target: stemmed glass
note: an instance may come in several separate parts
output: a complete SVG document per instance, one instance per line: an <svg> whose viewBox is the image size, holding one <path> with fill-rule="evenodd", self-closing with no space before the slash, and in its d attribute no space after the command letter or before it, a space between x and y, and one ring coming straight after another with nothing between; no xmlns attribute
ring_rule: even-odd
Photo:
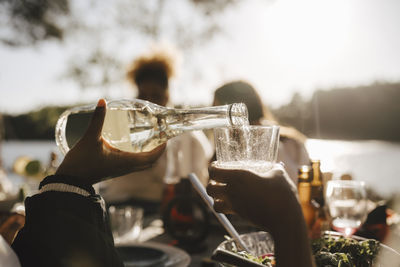
<svg viewBox="0 0 400 267"><path fill-rule="evenodd" d="M325 197L331 219L332 228L341 233L345 236L348 237L355 233L365 220L367 216L367 204L365 184L363 181L345 180L334 180L328 182Z"/></svg>

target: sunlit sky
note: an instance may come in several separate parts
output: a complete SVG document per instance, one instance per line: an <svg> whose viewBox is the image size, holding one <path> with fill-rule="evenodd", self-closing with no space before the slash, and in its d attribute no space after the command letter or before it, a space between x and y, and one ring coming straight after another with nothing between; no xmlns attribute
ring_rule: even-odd
<svg viewBox="0 0 400 267"><path fill-rule="evenodd" d="M184 64L195 65L200 77L187 73L193 69L182 67L171 87L171 97L173 102L191 104L211 104L213 90L229 80L244 79L250 81L259 91L266 104L276 107L289 102L294 92L300 92L305 98L310 97L315 89L325 89L337 86L348 86L365 85L377 80L400 81L400 0L278 0L274 1L246 1L226 11L220 21L225 32L191 55L189 63L182 54ZM48 42L34 48L13 49L0 45L0 112L24 112L47 104L71 104L82 101L94 101L102 95L101 91L87 90L81 91L76 84L62 78L72 47L54 42ZM125 81L114 85L119 88L112 93L111 98L132 97L134 93ZM136 52L131 52L125 56L131 58L146 50L150 42L138 39L134 41ZM174 40L166 40L172 44Z"/></svg>

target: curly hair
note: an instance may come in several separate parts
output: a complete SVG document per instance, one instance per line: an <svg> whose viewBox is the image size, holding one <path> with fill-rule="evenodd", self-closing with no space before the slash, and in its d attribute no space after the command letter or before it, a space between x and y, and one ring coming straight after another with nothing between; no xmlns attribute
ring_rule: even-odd
<svg viewBox="0 0 400 267"><path fill-rule="evenodd" d="M141 82L150 80L157 82L165 88L168 88L168 80L175 74L174 63L174 59L168 54L164 52L157 52L152 54L142 56L134 60L127 72L127 77L130 82L134 84L139 85Z"/></svg>

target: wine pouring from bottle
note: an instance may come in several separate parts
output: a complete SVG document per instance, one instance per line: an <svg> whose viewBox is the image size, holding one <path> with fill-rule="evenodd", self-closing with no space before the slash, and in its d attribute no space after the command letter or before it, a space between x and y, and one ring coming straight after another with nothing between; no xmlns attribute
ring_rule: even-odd
<svg viewBox="0 0 400 267"><path fill-rule="evenodd" d="M148 151L165 142L169 139L187 131L209 129L219 127L248 125L248 113L245 104L241 103L236 103L228 105L201 108L183 109L179 109L164 107L147 101L136 99L131 100L116 100L108 102L106 115L102 131L102 137L113 146L121 150L129 152L141 152ZM69 109L62 114L59 119L56 126L56 144L65 155L84 134L89 124L96 105L89 105Z"/></svg>

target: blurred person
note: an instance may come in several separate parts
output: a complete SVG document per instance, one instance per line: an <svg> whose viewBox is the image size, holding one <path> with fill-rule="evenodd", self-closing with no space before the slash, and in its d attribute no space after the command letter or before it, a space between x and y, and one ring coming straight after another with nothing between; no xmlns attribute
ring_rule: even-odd
<svg viewBox="0 0 400 267"><path fill-rule="evenodd" d="M12 247L17 255L22 266L89 266L124 266L115 248L106 213L103 199L95 193L93 185L101 181L150 167L163 152L165 145L160 146L149 152L131 153L119 150L111 146L100 136L106 112L106 104L105 100L100 100L94 113L90 124L85 134L67 154L55 173L42 180L39 187L39 193L25 199L26 220L24 227L19 231L13 243Z"/></svg>
<svg viewBox="0 0 400 267"><path fill-rule="evenodd" d="M248 111L250 125L260 125L273 123L275 124L279 124L270 111L263 103L259 95L252 85L243 81L232 81L234 82L227 83L217 89L214 93L214 106L242 102L246 104ZM290 178L297 184L297 176L298 168L302 165L311 165L309 156L304 144L307 138L294 128L280 125L280 140L277 162L283 162Z"/></svg>
<svg viewBox="0 0 400 267"><path fill-rule="evenodd" d="M274 240L274 251L277 267L308 267L315 266L313 259L306 226L300 205L296 196L296 187L284 169L281 164L275 164L274 168L270 171L264 174L256 174L247 170L231 169L222 169L212 165L210 168L210 181L207 187L207 193L214 198L214 209L218 212L229 214L236 214L262 228L270 233Z"/></svg>
<svg viewBox="0 0 400 267"><path fill-rule="evenodd" d="M150 169L140 172L129 174L101 185L101 192L106 201L115 205L124 204L143 205L148 211L155 212L158 208L163 197L164 181L176 183L181 178L185 177L192 172L196 173L203 183L207 184L208 174L207 170L209 161L212 155L212 147L205 135L200 131L185 133L169 141L166 151L154 165ZM169 83L175 72L174 61L175 59L169 51L161 50L148 55L144 55L134 60L127 73L127 78L132 84L137 87L137 98L151 102L163 106L169 106Z"/></svg>
<svg viewBox="0 0 400 267"><path fill-rule="evenodd" d="M1 212L0 215L0 234L10 246L13 241L15 236L18 232L23 226L25 222L25 217L24 215L17 212L11 211L13 212Z"/></svg>

